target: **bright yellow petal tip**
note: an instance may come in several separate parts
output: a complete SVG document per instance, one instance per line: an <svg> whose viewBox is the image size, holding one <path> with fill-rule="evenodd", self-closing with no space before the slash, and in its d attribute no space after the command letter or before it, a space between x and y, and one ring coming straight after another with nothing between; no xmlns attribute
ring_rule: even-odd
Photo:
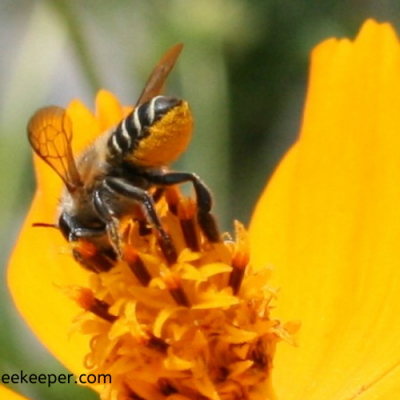
<svg viewBox="0 0 400 400"><path fill-rule="evenodd" d="M111 93L105 90L100 90L96 97L96 115L99 121L100 127L100 132L104 132L112 126L115 126L123 118L124 114L123 108L117 98Z"/></svg>
<svg viewBox="0 0 400 400"><path fill-rule="evenodd" d="M2 385L0 385L0 396L2 400L28 400L27 398L13 391Z"/></svg>
<svg viewBox="0 0 400 400"><path fill-rule="evenodd" d="M309 87L300 138L280 165L259 202L250 227L253 250L253 261L256 266L274 265L274 283L282 288L276 313L285 320L299 318L303 323L298 337L299 347L281 346L275 358L274 381L278 397L286 400L295 399L397 399L400 387L400 267L400 45L392 26L370 20L365 23L355 41L330 39L313 50Z"/></svg>

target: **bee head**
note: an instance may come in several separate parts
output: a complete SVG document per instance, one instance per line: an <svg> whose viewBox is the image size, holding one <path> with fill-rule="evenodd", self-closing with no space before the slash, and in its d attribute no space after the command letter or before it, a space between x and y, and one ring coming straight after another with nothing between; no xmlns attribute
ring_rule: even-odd
<svg viewBox="0 0 400 400"><path fill-rule="evenodd" d="M148 127L146 134L138 143L136 148L131 157L136 165L148 167L166 166L179 158L182 153L186 150L191 138L193 127L193 119L191 111L187 102L182 100L163 96L159 96L152 100L153 111L154 115L152 117L155 122Z"/></svg>

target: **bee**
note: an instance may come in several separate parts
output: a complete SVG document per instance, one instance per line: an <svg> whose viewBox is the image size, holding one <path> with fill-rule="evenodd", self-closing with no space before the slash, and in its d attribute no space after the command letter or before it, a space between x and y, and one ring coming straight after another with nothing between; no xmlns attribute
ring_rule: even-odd
<svg viewBox="0 0 400 400"><path fill-rule="evenodd" d="M161 95L165 81L176 62L183 48L183 44L177 44L168 50L153 70L132 112L123 119L118 125L102 134L76 158L72 152L73 128L72 122L63 108L52 106L39 109L28 122L28 137L32 148L39 157L50 166L66 185L60 200L58 221L56 226L68 242L76 243L82 240L93 244L97 252L114 261L121 257L120 221L125 218L134 218L138 212L145 216L147 223L154 228L170 260L176 259L175 250L168 234L162 225L154 205L166 187L189 182L193 185L197 201L197 217L200 227L210 242L219 242L220 236L216 222L211 212L212 198L209 189L196 174L189 172L173 172L167 167L184 152L190 140L193 128L193 116L186 100ZM78 262L88 267L83 257L77 251L74 255Z"/></svg>

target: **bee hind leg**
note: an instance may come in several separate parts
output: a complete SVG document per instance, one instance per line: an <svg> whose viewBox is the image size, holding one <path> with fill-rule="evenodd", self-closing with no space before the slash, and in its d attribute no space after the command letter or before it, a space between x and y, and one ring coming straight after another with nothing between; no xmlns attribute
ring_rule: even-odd
<svg viewBox="0 0 400 400"><path fill-rule="evenodd" d="M210 191L205 184L196 174L187 172L160 172L158 171L154 173L148 173L146 176L149 182L155 185L166 186L170 186L188 182L192 183L195 191L197 202L197 216L198 222L208 240L215 243L221 241L219 230L215 218L211 212L212 206L212 199Z"/></svg>

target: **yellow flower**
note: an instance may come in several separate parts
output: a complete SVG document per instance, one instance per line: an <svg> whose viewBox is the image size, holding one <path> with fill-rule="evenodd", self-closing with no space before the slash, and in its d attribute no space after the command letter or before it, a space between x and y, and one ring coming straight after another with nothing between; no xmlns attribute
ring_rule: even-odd
<svg viewBox="0 0 400 400"><path fill-rule="evenodd" d="M124 224L121 230L121 259L111 269L109 261L91 242L65 243L57 229L33 227L32 222L53 222L61 188L60 179L42 160L34 158L38 174L38 190L10 264L10 282L18 307L37 334L66 366L78 375L84 372L109 377L105 385L96 386L103 399L178 397L183 400L200 397L230 400L247 393L254 399L272 398L271 377L272 360L277 342L283 339L291 342L290 331L278 321L270 318L270 309L276 293L268 283L271 271L267 268L255 272L249 264L250 251L247 232L239 222L235 223L235 240L229 237L216 243L210 242L197 224L195 200L182 196L177 188L168 188L157 204L157 212L174 245L176 256L162 245L154 231L134 220ZM75 155L103 132L118 123L126 112L110 92L102 91L97 96L95 117L80 102L74 102L66 109L73 126ZM74 261L72 254L78 255L92 271L85 270ZM30 267L25 271L27 253Z"/></svg>
<svg viewBox="0 0 400 400"><path fill-rule="evenodd" d="M355 42L329 40L314 49L306 109L300 138L282 162L258 203L250 228L250 240L241 224L236 223L236 240L212 244L205 240L193 219L193 203L173 191L160 202L158 210L173 239L179 254L177 262L169 265L154 237L144 240L133 223L125 236L124 260L108 272L99 274L89 273L72 260L70 247L55 229L32 228L32 222L53 222L61 187L58 177L40 160L35 159L38 187L34 201L9 265L9 283L18 309L44 344L75 374L84 373L83 363L93 371L112 374L114 382L101 390L106 399L118 394L155 399L179 399L203 397L214 399L248 398L253 399L395 399L400 385L400 340L400 270L399 266L400 190L396 177L400 175L400 46L391 26L367 20ZM74 102L67 108L74 127L74 153L78 152L108 127L116 124L126 112L109 93L102 91L97 97L95 117L80 102ZM296 324L281 325L281 321L302 320L297 347L281 344L274 350L278 339L289 341ZM182 221L190 221L192 235L185 232ZM152 278L147 280L143 265ZM271 376L277 396L271 388ZM277 302L276 287L280 288Z"/></svg>

